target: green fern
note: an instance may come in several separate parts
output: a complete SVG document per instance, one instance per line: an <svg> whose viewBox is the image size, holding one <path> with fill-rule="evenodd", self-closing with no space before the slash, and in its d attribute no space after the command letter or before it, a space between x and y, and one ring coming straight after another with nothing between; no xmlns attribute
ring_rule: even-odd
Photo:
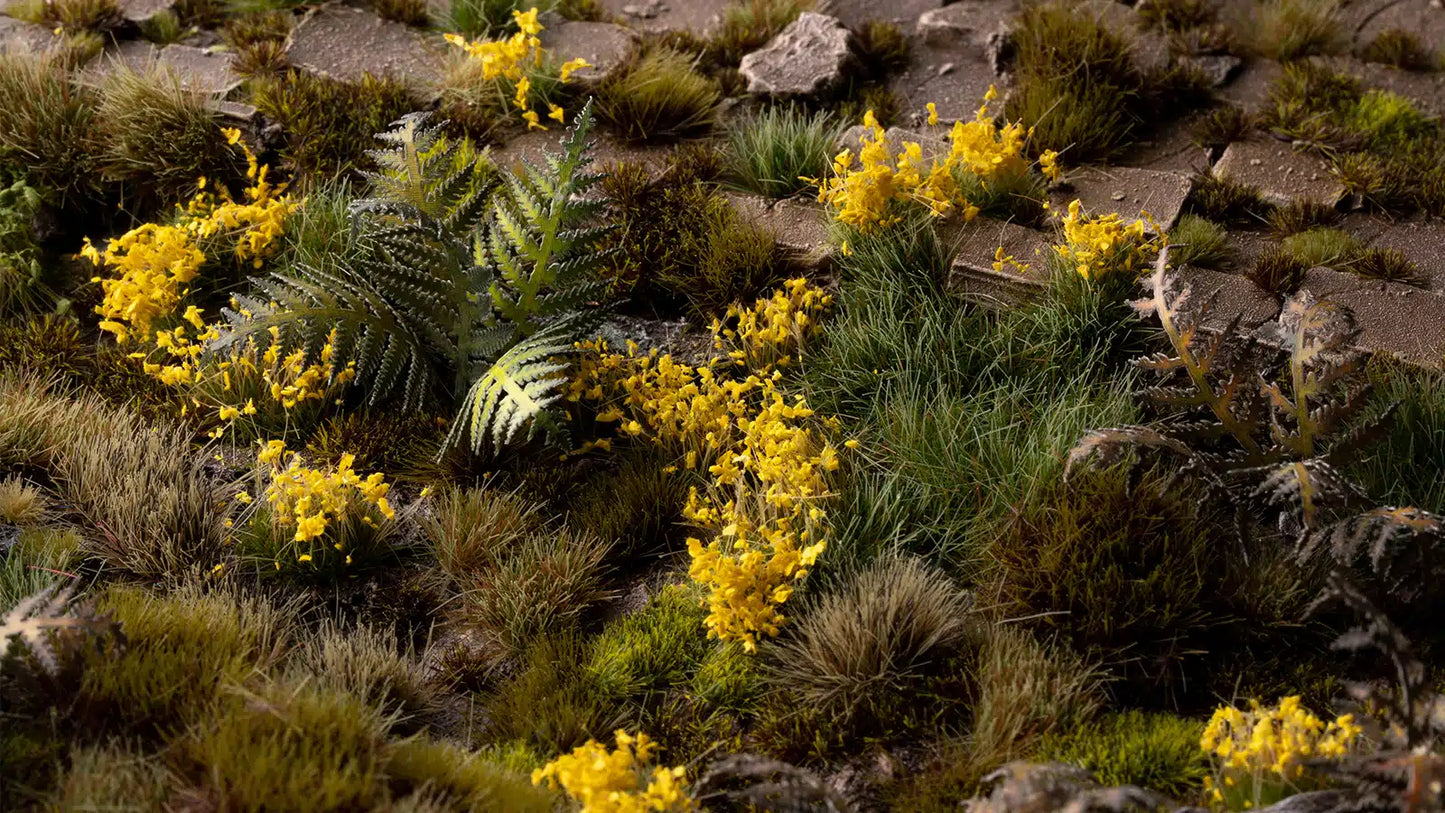
<svg viewBox="0 0 1445 813"><path fill-rule="evenodd" d="M275 274L254 280L256 294L237 297L237 309L225 312L230 329L213 345L220 350L250 337L263 351L274 342L286 352L302 349L311 361L331 338L337 367L353 363L369 404L396 401L413 410L435 400L461 405L448 445L469 437L472 451L480 451L489 436L496 448L514 439L525 424L550 425L544 410L559 398L565 364L550 360L568 354L605 315L599 304L605 288L596 273L609 257L599 244L612 227L594 225L602 202L583 197L601 176L586 172L592 115L590 102L579 114L560 155L548 155L545 171L528 166L497 190L483 159L465 142L449 142L419 114L408 115L380 138L390 146L372 154L382 171L369 176L378 194L352 203L349 212L364 255L347 268L330 272L304 266L298 275Z"/></svg>

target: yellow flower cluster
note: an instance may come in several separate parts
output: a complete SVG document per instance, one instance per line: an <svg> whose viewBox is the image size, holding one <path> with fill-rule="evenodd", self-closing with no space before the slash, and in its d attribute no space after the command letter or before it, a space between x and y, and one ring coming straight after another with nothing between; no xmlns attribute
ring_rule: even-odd
<svg viewBox="0 0 1445 813"><path fill-rule="evenodd" d="M679 454L684 468L709 474L706 494L692 488L684 514L698 528L713 532L710 542L689 538L690 576L709 588L707 624L710 636L739 641L752 652L760 635L775 635L784 619L779 609L825 548L826 506L832 496L826 477L840 465L836 448L822 437L818 427L836 430L837 420L817 421L802 397L788 398L778 389L782 373L771 365L793 357L816 327L818 315L832 299L802 280L793 280L780 293L736 314L739 326L714 337L721 348L725 338L742 346L705 367L692 367L655 352L640 356L632 343L625 354L608 353L602 345L590 347L601 352L583 355L568 398L600 402L599 422L619 424L619 434L646 438ZM758 362L742 377L719 376L717 369L735 365Z"/></svg>
<svg viewBox="0 0 1445 813"><path fill-rule="evenodd" d="M835 157L832 176L819 183L818 200L836 209L836 219L863 232L898 222L897 201L914 201L925 206L936 216L944 216L960 206L966 221L976 216L979 209L965 198L960 183L960 173L972 174L985 185L1004 178L1017 178L1028 172L1031 166L1023 151L1031 132L1018 123L998 125L989 113L987 104L997 98L996 90L991 86L972 122L956 121L948 134L949 151L925 162L922 144L904 141L897 155L872 110L865 113L858 155L846 149ZM1040 156L1039 167L1052 180L1060 176L1056 153L1049 151ZM928 127L940 126L935 104L928 103Z"/></svg>
<svg viewBox="0 0 1445 813"><path fill-rule="evenodd" d="M295 528L294 542L307 542L322 536L331 522L342 517L356 506L355 498L374 507L379 514L389 520L394 518L395 512L386 500L390 487L380 472L363 478L353 470L354 455L344 454L333 471L305 467L300 454L286 450L284 441L272 440L262 444L257 461L271 467L271 480L266 496L273 511L273 520L282 527ZM376 522L368 516L362 519L370 525Z"/></svg>
<svg viewBox="0 0 1445 813"><path fill-rule="evenodd" d="M1138 275L1147 269L1148 264L1163 246L1160 240L1146 238L1146 222L1151 223L1146 212L1145 219L1126 224L1118 213L1094 217L1083 214L1080 200L1070 202L1067 215L1059 217L1065 240L1054 248L1084 279L1097 280L1116 275Z"/></svg>
<svg viewBox="0 0 1445 813"><path fill-rule="evenodd" d="M1216 710L1201 737L1200 746L1209 756L1214 767L1213 776L1206 778L1206 788L1213 806L1231 810L1256 809L1302 790L1303 761L1318 758L1337 758L1347 755L1363 731L1350 715L1344 715L1327 724L1302 706L1298 696L1283 697L1275 707L1262 707L1252 700L1248 711L1225 705Z"/></svg>
<svg viewBox="0 0 1445 813"><path fill-rule="evenodd" d="M508 39L469 41L457 34L449 33L443 36L447 42L466 51L470 57L480 63L483 81L505 81L511 84L511 104L522 111L522 118L528 123L528 129L548 129L541 123L539 114L533 109L532 94L532 80L527 71L546 68L549 55L537 35L545 28L538 21L538 9L534 7L525 12L513 11L513 16L519 30ZM592 67L585 59L576 58L563 63L558 69L558 82L566 84L573 73L581 68ZM548 118L560 123L564 121L564 110L557 105L548 102Z"/></svg>
<svg viewBox="0 0 1445 813"><path fill-rule="evenodd" d="M679 813L696 809L685 784L685 768L655 766L647 774L647 765L656 750L656 744L642 732L634 736L619 728L615 733L616 748L610 750L593 739L532 773L533 784L547 783L552 787L562 789L581 805L581 813Z"/></svg>
<svg viewBox="0 0 1445 813"><path fill-rule="evenodd" d="M175 312L207 258L199 241L220 236L234 239L233 250L238 258L257 265L275 248L277 238L283 233L285 220L299 206L284 194L284 186L273 186L267 179L267 167L259 166L253 153L240 140L239 130L224 130L229 143L240 146L248 160L248 177L253 184L245 190L245 203L235 203L223 189L219 197L206 191L206 178L199 181L200 191L190 202L175 225L145 224L108 243L103 254L87 240L80 254L95 264L120 272L117 277L92 279L101 284L105 297L95 311L102 316L101 329L113 333L122 344L134 336L149 341L154 323Z"/></svg>

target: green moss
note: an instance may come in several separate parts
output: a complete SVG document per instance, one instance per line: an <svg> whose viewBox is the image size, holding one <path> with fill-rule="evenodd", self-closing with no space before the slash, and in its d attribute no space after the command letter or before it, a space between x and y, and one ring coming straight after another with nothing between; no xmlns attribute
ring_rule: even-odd
<svg viewBox="0 0 1445 813"><path fill-rule="evenodd" d="M286 143L280 152L290 167L310 181L319 181L353 167L370 167L366 152L375 146L374 134L386 130L391 123L418 106L404 82L391 78L376 78L369 75L353 84L302 72L289 71L280 78L257 78L252 81L253 102L266 116L281 124L286 136Z"/></svg>
<svg viewBox="0 0 1445 813"><path fill-rule="evenodd" d="M738 644L719 644L711 648L699 664L691 679L690 688L693 694L706 704L717 708L738 712L750 709L764 691L756 656L749 654Z"/></svg>
<svg viewBox="0 0 1445 813"><path fill-rule="evenodd" d="M1108 715L1074 729L1055 733L1041 743L1035 758L1077 765L1088 770L1105 786L1134 785L1157 791L1171 798L1187 798L1198 793L1209 770L1209 763L1198 742L1204 726L1201 722L1166 714L1152 714L1133 711Z"/></svg>
<svg viewBox="0 0 1445 813"><path fill-rule="evenodd" d="M23 323L10 322L0 323L0 369L53 380L58 387L92 394L117 407L129 406L148 418L171 418L176 412L173 392L147 374L112 343L98 343L83 334L79 326L73 320L63 317L47 316L28 320Z"/></svg>
<svg viewBox="0 0 1445 813"><path fill-rule="evenodd" d="M1307 268L1322 266L1337 270L1348 270L1364 250L1363 245L1350 234L1339 229L1315 228L1286 237L1281 243L1281 249L1291 257L1297 265Z"/></svg>
<svg viewBox="0 0 1445 813"><path fill-rule="evenodd" d="M1438 69L1441 61L1434 51L1421 42L1413 32L1397 29L1389 29L1380 32L1359 53L1360 58L1370 62L1382 63L1406 70L1415 71L1426 71Z"/></svg>
<svg viewBox="0 0 1445 813"><path fill-rule="evenodd" d="M1345 126L1363 135L1372 149L1384 151L1406 148L1411 141L1434 132L1439 124L1420 112L1408 99L1388 91L1370 90L1365 92L1345 115Z"/></svg>
<svg viewBox="0 0 1445 813"><path fill-rule="evenodd" d="M620 699L635 698L644 693L684 685L710 650L703 621L707 613L697 592L690 587L673 585L663 589L650 600L646 606L604 629L592 643L591 654L587 667L597 685L609 695Z"/></svg>
<svg viewBox="0 0 1445 813"><path fill-rule="evenodd" d="M1176 264L1216 269L1223 267L1232 259L1234 252L1226 231L1216 223L1196 215L1183 215L1169 234L1170 261Z"/></svg>
<svg viewBox="0 0 1445 813"><path fill-rule="evenodd" d="M419 737L399 742L387 750L385 769L391 783L412 789L401 801L426 800L435 803L440 809L486 811L490 813L526 812L547 813L556 809L557 799L553 792L533 785L528 775L531 769L541 767L524 747L516 747L497 753L472 753L449 743Z"/></svg>
<svg viewBox="0 0 1445 813"><path fill-rule="evenodd" d="M600 119L625 138L637 141L652 141L702 134L712 127L720 94L714 81L696 71L690 57L676 51L659 49L638 58L608 77L598 90L598 114Z"/></svg>
<svg viewBox="0 0 1445 813"><path fill-rule="evenodd" d="M825 112L809 113L799 108L775 106L730 125L728 131L729 150L727 164L731 181L742 189L771 197L788 197L809 187L811 183L803 178L822 178L829 171L837 139L841 130L836 120Z"/></svg>
<svg viewBox="0 0 1445 813"><path fill-rule="evenodd" d="M604 739L623 721L618 709L584 667L590 658L590 645L575 636L562 635L536 641L525 653L518 673L500 685L488 699L486 706L490 723L487 734L492 743L521 742L543 754L563 753L591 739Z"/></svg>

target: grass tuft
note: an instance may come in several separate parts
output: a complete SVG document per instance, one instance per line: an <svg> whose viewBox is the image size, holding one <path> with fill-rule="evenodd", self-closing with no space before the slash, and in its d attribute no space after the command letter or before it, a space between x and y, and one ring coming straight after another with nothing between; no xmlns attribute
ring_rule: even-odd
<svg viewBox="0 0 1445 813"><path fill-rule="evenodd" d="M23 165L28 183L38 189L48 201L62 206L93 196L100 188L99 158L105 146L96 124L97 98L93 91L74 84L65 65L54 59L6 52L0 54L0 158Z"/></svg>
<svg viewBox="0 0 1445 813"><path fill-rule="evenodd" d="M16 476L11 476L0 481L0 523L16 526L34 525L44 520L49 512L49 501L37 487Z"/></svg>
<svg viewBox="0 0 1445 813"><path fill-rule="evenodd" d="M1194 141L1202 147L1214 149L1221 149L1236 141L1243 140L1254 127L1253 117L1240 107L1230 104L1225 104L1211 110L1198 122L1192 133Z"/></svg>
<svg viewBox="0 0 1445 813"><path fill-rule="evenodd" d="M1430 287L1430 279L1421 269L1402 252L1396 249L1384 248L1369 248L1361 251L1351 264L1349 270L1358 275L1364 277L1389 281L1425 288Z"/></svg>
<svg viewBox="0 0 1445 813"><path fill-rule="evenodd" d="M1359 57L1365 61L1385 64L1405 70L1414 71L1430 71L1440 68L1440 59L1434 51L1422 43L1418 37L1412 32L1399 29L1390 29L1381 32L1359 52Z"/></svg>
<svg viewBox="0 0 1445 813"><path fill-rule="evenodd" d="M1134 785L1159 792L1171 798L1185 798L1199 793L1209 769L1208 757L1198 746L1203 727L1200 722L1171 715L1129 711L1109 714L1071 730L1056 732L1041 743L1036 758L1076 765L1087 770L1104 786Z"/></svg>
<svg viewBox="0 0 1445 813"><path fill-rule="evenodd" d="M429 15L426 0L374 0L373 7L378 16L384 19L416 27L425 27L429 21Z"/></svg>
<svg viewBox="0 0 1445 813"><path fill-rule="evenodd" d="M692 58L674 50L660 49L639 57L607 78L598 91L598 114L600 119L626 138L635 141L649 141L679 138L704 133L713 127L720 92L714 81L696 71Z"/></svg>
<svg viewBox="0 0 1445 813"><path fill-rule="evenodd" d="M1305 268L1324 267L1342 271L1349 270L1364 248L1358 240L1344 230L1327 228L1314 228L1288 236L1281 243L1281 248L1290 255L1297 264Z"/></svg>
<svg viewBox="0 0 1445 813"><path fill-rule="evenodd" d="M1341 213L1333 207L1318 202L1303 200L1296 200L1270 211L1267 219L1270 229L1279 236L1288 236L1319 227L1329 227L1338 224L1341 219Z"/></svg>
<svg viewBox="0 0 1445 813"><path fill-rule="evenodd" d="M591 739L603 739L621 723L620 710L595 681L585 666L589 659L590 647L576 636L562 635L542 639L532 644L523 655L521 667L515 676L501 685L487 703L490 725L487 735L495 742L521 741L542 753L564 753Z"/></svg>
<svg viewBox="0 0 1445 813"><path fill-rule="evenodd" d="M376 146L375 134L386 130L391 123L418 106L404 82L393 78L377 78L367 75L357 82L344 82L290 69L282 76L253 79L253 102L266 116L282 125L287 142L280 152L291 169L313 183L355 167L370 167L367 152Z"/></svg>
<svg viewBox="0 0 1445 813"><path fill-rule="evenodd" d="M1302 282L1305 273L1310 266L1303 263L1293 254L1281 246L1272 246L1257 258L1254 264L1244 275L1258 287L1282 299L1294 293Z"/></svg>
<svg viewBox="0 0 1445 813"><path fill-rule="evenodd" d="M737 65L743 56L764 46L803 12L812 10L815 5L814 0L741 0L727 5L723 11L721 24L707 45L708 50L724 65Z"/></svg>
<svg viewBox="0 0 1445 813"><path fill-rule="evenodd" d="M383 715L422 724L440 708L440 690L428 679L426 667L410 653L399 651L395 637L372 627L344 628L332 623L324 623L292 658L297 680L314 675L314 684L325 691L348 694L370 705Z"/></svg>
<svg viewBox="0 0 1445 813"><path fill-rule="evenodd" d="M1196 175L1193 180L1189 204L1194 213L1214 222L1229 225L1254 225L1266 220L1272 208L1262 197L1257 188L1235 180L1227 176L1207 172Z"/></svg>
<svg viewBox="0 0 1445 813"><path fill-rule="evenodd" d="M730 180L741 189L770 197L788 197L809 188L811 184L802 178L822 178L829 170L840 127L836 119L826 112L809 113L799 108L776 106L730 125L728 131L728 172Z"/></svg>
<svg viewBox="0 0 1445 813"><path fill-rule="evenodd" d="M527 502L516 494L486 489L448 490L437 499L433 512L420 520L421 530L444 572L455 582L461 583L478 573L495 568L504 557L519 546L527 535L537 531L542 524L538 505Z"/></svg>
<svg viewBox="0 0 1445 813"><path fill-rule="evenodd" d="M1241 31L1247 31L1249 44L1255 53L1283 62L1297 60L1316 55L1342 53L1347 47L1347 38L1338 16L1339 0L1264 0L1248 23L1237 27Z"/></svg>
<svg viewBox="0 0 1445 813"><path fill-rule="evenodd" d="M858 27L855 33L855 50L868 75L876 80L905 70L909 66L910 44L907 36L897 24L884 20L868 20Z"/></svg>
<svg viewBox="0 0 1445 813"><path fill-rule="evenodd" d="M1205 218L1190 214L1182 216L1169 234L1170 252L1170 261L1177 264L1214 269L1218 269L1230 263L1235 253L1224 228Z"/></svg>
<svg viewBox="0 0 1445 813"><path fill-rule="evenodd" d="M587 667L592 679L607 695L620 700L638 698L645 693L666 690L684 685L711 650L703 622L707 613L696 591L687 586L673 585L660 590L643 608L608 626L591 643L591 654Z"/></svg>

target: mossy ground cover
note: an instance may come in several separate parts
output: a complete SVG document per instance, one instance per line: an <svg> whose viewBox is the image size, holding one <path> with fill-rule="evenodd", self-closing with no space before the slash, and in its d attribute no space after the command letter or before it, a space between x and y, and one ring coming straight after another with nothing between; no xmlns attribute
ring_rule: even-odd
<svg viewBox="0 0 1445 813"><path fill-rule="evenodd" d="M1439 372L1348 352L1333 310L1294 296L1309 268L1425 287L1430 277L1399 251L1367 246L1328 205L1268 205L1254 188L1206 174L1168 235L1103 213L1043 208L1061 172L1147 137L1151 115L1210 104L1197 74L1141 67L1132 39L1063 4L1031 4L1018 19L1013 94L950 131L938 157L886 141L883 125L904 113L886 91L915 43L879 20L854 26L858 73L829 98L770 102L741 93L736 65L813 5L785 0L735 2L713 33L646 33L606 78L583 88L567 59L532 39L559 19L603 21L601 7L458 0L444 10L393 0L372 6L386 20L463 35L432 91L389 77L342 81L287 64L284 42L303 11L291 3L183 3L141 32L153 42L186 41L192 27L218 32L247 82L239 91L276 128L237 132L172 76L142 72L78 82L75 47L47 56L0 54L0 789L7 809L484 810L740 809L832 800L833 809L944 810L987 790L985 777L1010 760L1056 761L1186 803L1234 809L1244 786L1260 799L1349 780L1349 769L1406 752L1433 767L1429 722L1371 695L1380 728L1357 738L1354 718L1320 719L1358 678L1432 697L1436 670L1445 409ZM1177 56L1226 49L1289 61L1261 118L1216 106L1197 135L1214 148L1264 128L1322 153L1365 208L1439 214L1440 124L1408 102L1300 61L1342 49L1334 5L1296 0L1263 4L1272 37L1245 38L1206 3L1158 0L1134 12ZM1279 349L1198 330L1169 272L1152 273L1163 263L1243 273L1283 304ZM1046 253L994 261L1039 283L1034 299L999 309L960 297L951 285L961 237L991 216L1041 228ZM740 194L772 212L820 197L830 260L806 262L732 199ZM70 39L128 31L112 3L69 1L31 10ZM1429 49L1397 33L1377 38L1361 53L1404 70L1429 70ZM506 167L489 152L540 126L559 138L549 159ZM1306 733L1216 750L1244 709ZM1389 658L1335 652L1331 640L1363 622ZM1266 234L1270 248L1245 266L1230 231ZM837 139L872 110L857 156L837 159ZM1306 744L1338 760L1306 766Z"/></svg>

